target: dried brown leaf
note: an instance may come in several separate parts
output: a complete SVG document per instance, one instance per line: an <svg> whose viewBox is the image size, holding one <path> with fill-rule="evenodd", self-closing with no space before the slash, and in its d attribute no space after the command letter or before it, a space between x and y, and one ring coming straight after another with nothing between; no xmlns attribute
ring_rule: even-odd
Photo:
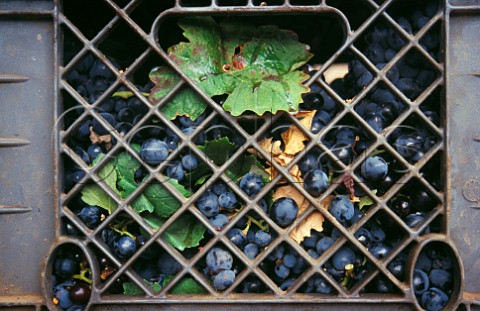
<svg viewBox="0 0 480 311"><path fill-rule="evenodd" d="M308 216L295 228L291 231L290 236L295 242L299 244L303 241L305 237L309 237L311 234L311 230L313 229L319 232L323 232L323 227L324 217L319 211L315 211Z"/></svg>
<svg viewBox="0 0 480 311"><path fill-rule="evenodd" d="M293 156L305 148L304 142L308 140L307 136L296 126L292 124L287 131L281 134L283 140L285 145L285 149L284 153ZM299 120L301 117L300 123L306 127L309 131L316 111L312 110L313 111L302 111L298 112L295 116Z"/></svg>
<svg viewBox="0 0 480 311"><path fill-rule="evenodd" d="M298 167L298 165L294 165L290 170L289 172L293 179L300 183L303 183L303 179L301 176L301 172ZM270 180L272 180L278 175L278 171L272 166L269 167L264 170L269 174L270 177ZM278 183L278 184L282 184L286 182L286 181L283 177Z"/></svg>
<svg viewBox="0 0 480 311"><path fill-rule="evenodd" d="M313 229L320 232L323 231L323 226L324 218L322 214L318 211L314 211L306 218L295 228L291 231L290 236L293 240L299 244L303 241L305 237L309 237L311 234L311 230ZM320 207L328 211L330 204L334 197L335 196L331 195L326 198L320 203Z"/></svg>
<svg viewBox="0 0 480 311"><path fill-rule="evenodd" d="M93 127L90 127L90 139L93 145L94 144L99 144L104 143L104 145L107 151L111 149L112 145L112 138L111 134L99 135L93 130Z"/></svg>

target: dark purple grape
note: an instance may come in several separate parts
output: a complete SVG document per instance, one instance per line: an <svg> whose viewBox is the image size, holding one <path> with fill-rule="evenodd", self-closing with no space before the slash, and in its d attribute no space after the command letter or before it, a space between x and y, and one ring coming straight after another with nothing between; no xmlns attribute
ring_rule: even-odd
<svg viewBox="0 0 480 311"><path fill-rule="evenodd" d="M73 303L77 304L81 304L83 305L87 304L90 297L91 291L91 286L84 283L77 283L70 289L69 296Z"/></svg>
<svg viewBox="0 0 480 311"><path fill-rule="evenodd" d="M282 227L286 227L293 223L297 217L298 211L298 207L296 203L293 199L287 197L283 197L276 200L272 205L270 209L270 216L275 223Z"/></svg>

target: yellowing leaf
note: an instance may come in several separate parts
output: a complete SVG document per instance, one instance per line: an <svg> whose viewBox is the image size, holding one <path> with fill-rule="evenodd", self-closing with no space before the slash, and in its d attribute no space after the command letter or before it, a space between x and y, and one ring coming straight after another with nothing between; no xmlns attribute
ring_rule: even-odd
<svg viewBox="0 0 480 311"><path fill-rule="evenodd" d="M304 142L308 140L307 136L296 126L292 124L287 131L281 134L283 140L285 145L285 149L284 153L288 155L293 156L305 148ZM300 123L304 126L309 130L311 126L313 118L316 112L315 110L311 111L303 111L299 112L294 116L298 119L300 119Z"/></svg>
<svg viewBox="0 0 480 311"><path fill-rule="evenodd" d="M301 176L301 172L298 167L298 165L294 165L290 170L289 172L293 179L300 183L303 183L303 179ZM270 178L270 180L272 180L277 176L278 172L273 166L271 166L265 169L265 171L269 174ZM285 179L281 179L279 182L279 184L286 182L286 180Z"/></svg>
<svg viewBox="0 0 480 311"><path fill-rule="evenodd" d="M291 231L290 236L296 243L300 244L305 237L309 237L311 234L311 230L313 229L320 232L323 231L323 227L324 217L319 211L315 211L306 218L295 228ZM327 210L330 204L334 197L333 195L330 195L321 202L320 203L320 208ZM300 213L300 206L299 208L299 215ZM284 187L289 187L288 185Z"/></svg>
<svg viewBox="0 0 480 311"><path fill-rule="evenodd" d="M266 138L259 142L259 146L267 152L272 157L276 157L282 154L283 152L281 149L281 142L279 141L272 142L273 138L271 136L270 138Z"/></svg>
<svg viewBox="0 0 480 311"><path fill-rule="evenodd" d="M319 212L315 211L302 221L296 228L291 231L290 236L295 242L299 244L303 241L305 237L309 237L311 234L311 230L313 229L319 232L323 231L323 225L324 219L323 215Z"/></svg>

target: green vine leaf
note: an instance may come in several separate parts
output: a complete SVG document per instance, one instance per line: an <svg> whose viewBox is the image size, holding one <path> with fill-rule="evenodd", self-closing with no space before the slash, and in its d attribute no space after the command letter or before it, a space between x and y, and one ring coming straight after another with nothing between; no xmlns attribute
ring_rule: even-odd
<svg viewBox="0 0 480 311"><path fill-rule="evenodd" d="M299 42L294 33L271 25L256 27L236 19L226 19L218 25L211 17L196 16L182 19L178 24L188 42L181 42L168 48L168 55L193 82L197 84L208 96L229 95L222 107L236 117L249 110L261 116L266 112L276 113L281 110L295 112L302 101L301 94L308 92L309 88L301 84L310 77L298 69L305 64L313 55L307 50L307 46ZM205 104L198 95L189 89L182 89L161 109L171 120L178 115L185 115L195 120L205 109ZM150 101L157 102L166 96L182 79L171 68L159 67L151 71L150 78L155 85L149 96Z"/></svg>
<svg viewBox="0 0 480 311"><path fill-rule="evenodd" d="M174 247L181 251L185 250L187 248L196 247L204 237L207 228L191 214L183 214L172 224L168 227L162 235L163 238ZM166 220L165 218L161 218L151 213L143 213L142 216L147 223L155 230L159 229L164 224Z"/></svg>

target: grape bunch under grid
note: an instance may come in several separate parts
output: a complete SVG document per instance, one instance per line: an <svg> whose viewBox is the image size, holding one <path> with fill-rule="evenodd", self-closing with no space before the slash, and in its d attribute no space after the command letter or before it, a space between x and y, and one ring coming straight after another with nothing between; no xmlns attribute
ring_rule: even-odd
<svg viewBox="0 0 480 311"><path fill-rule="evenodd" d="M387 133L377 134L352 108L380 81L384 82L394 94L408 104L407 108L392 125L392 129L403 122L414 112L425 123L443 140L443 131L422 114L418 105L443 83L443 66L435 61L419 44L419 38L428 31L428 27L443 19L441 11L412 39L385 11L393 1L387 1L380 6L372 1L366 1L374 10L372 16L352 34L348 36L338 53L325 62L315 75L310 79L309 83L318 82L343 108L319 135L313 135L302 127L298 120L288 115L284 115L309 137L310 143L305 147L306 152L318 145L329 157L335 158L334 154L321 143L326 133L345 115L352 115L359 124L376 137L376 141L367 151L374 151L381 143L400 162L409 170L401 179L406 182L413 178L418 179L423 187L435 195L439 205L430 216L430 220L443 213L443 196L420 175L421 166L410 164L392 148L386 139ZM386 264L411 242L418 238L417 232L412 232L385 203L392 198L399 186L393 188L386 196L378 198L355 177L355 170L360 164L360 159L350 165L343 167L376 203L373 209L352 230L345 230L329 213L318 208L325 218L336 225L347 241L357 246L369 260L373 262L377 269L365 278L351 291L346 291L337 284L336 288L340 295L355 297L363 287L380 272L389 277L397 287L405 291L409 290L408 284L401 284L386 268ZM416 48L441 74L413 103L385 77L391 66L387 65L380 71L353 44L378 16L383 16L403 37L410 39L389 64L392 64L406 54L410 48ZM61 80L61 88L87 109L87 114L94 118L104 127L110 129L117 142L110 152L112 155L125 150L140 162L139 156L128 144L126 139L116 134L110 126L98 113L95 108L113 92L116 87L122 83L141 100L149 110L143 121L154 115L169 129L182 136L178 129L157 109L174 96L175 91L153 107L128 79L128 73L119 73L115 68L96 46L108 33L118 20L123 19L147 43L148 48L128 69L135 70L149 53L153 52L161 56L166 63L170 62L164 52L153 42L151 34L146 33L127 15L139 2L133 1L122 9L110 1L105 1L116 14L105 29L100 31L92 40L88 40L65 16L60 15L60 24L76 35L85 47L63 70L67 73L88 51L99 58L116 76L115 81L103 95L91 106L83 100L67 82ZM373 82L359 93L350 104L345 104L342 98L327 84L320 77L330 64L334 63L338 54L349 48L376 74ZM351 233L360 227L378 211L385 211L408 235L404 240L386 259L379 261L368 252L363 250ZM162 229L155 233L142 222L141 218L127 207L129 201L123 202L96 174L109 160L101 161L91 170L81 163L65 143L75 124L62 134L62 151L69 156L86 171L85 181L89 178L97 183L120 207L116 213L124 212L134 219L146 230L154 234L147 246L156 242L174 256L175 250L161 239L152 241L162 235ZM207 123L216 116L220 116L241 134L249 147L253 147L260 152L264 152L258 145L258 137L268 130L268 122L272 122L280 116L272 116L253 136L248 134L237 124L235 119L226 113L208 98L204 98L214 111L204 122ZM269 219L265 219L276 231L279 236L274 245L285 241L305 258L313 267L294 285L293 289L298 289L304 280L315 273L319 273L329 280L329 276L321 269L324 259L318 262L305 255L305 251L298 245L288 241L288 229L286 233ZM176 220L184 212L188 211L193 214L208 228L212 229L210 225L195 208L189 208L201 193L197 193L187 200L170 187L169 192L182 202L182 206L176 214L170 218L165 228ZM314 206L318 207L317 201L311 198L305 190L293 182L288 170L273 162L274 166L281 174L266 187L263 193L267 193L282 176L291 182ZM188 271L197 276L196 280L208 288L210 286L197 271L191 269L201 256L196 256L190 261L179 258L180 263L185 267L184 271L176 276L177 282ZM224 170L237 159L233 156L220 170L209 162L205 161L214 173L208 186L214 182L216 177L225 179ZM222 234L216 234L206 247L210 247L220 240L234 254L238 252ZM137 283L146 293L160 297L165 297L173 282L158 294L153 293L137 278ZM188 147L201 157L205 156L190 139L182 140L182 146ZM95 246L104 249L96 236L83 228L85 234ZM273 291L283 295L264 273L257 276L265 283L270 284ZM420 164L428 162L442 147L441 141L433 151L424 158ZM201 9L202 14L219 13L223 11L217 7L213 6ZM241 277L253 272L248 261L243 260L246 270L236 282L237 286L242 281ZM181 14L199 11L183 7L175 7L171 11ZM83 226L66 210L62 209L60 213L79 226ZM251 200L234 184L234 190L246 203ZM66 202L81 190L81 186L76 186L65 198ZM181 82L176 90L187 85L199 92L195 85L186 80ZM116 274L120 275L130 263L140 256L140 251ZM151 180L155 172L162 171L163 166L153 170L147 167ZM336 189L332 185L322 197L325 197ZM279 11L293 8L286 5L275 8ZM314 8L319 10L329 8L325 3ZM308 217L306 212L298 219L297 223ZM146 186L141 187L134 193L139 195ZM294 290L290 290L287 295L294 297ZM231 291L227 291L220 295L227 297ZM131 278L136 279L127 270L126 274ZM210 293L214 295L220 294L210 289ZM121 265L112 255L111 260ZM200 133L202 129L198 129L194 135ZM340 247L342 243L337 243L336 248ZM421 226L428 226L428 221ZM253 13L256 9L249 8Z"/></svg>

